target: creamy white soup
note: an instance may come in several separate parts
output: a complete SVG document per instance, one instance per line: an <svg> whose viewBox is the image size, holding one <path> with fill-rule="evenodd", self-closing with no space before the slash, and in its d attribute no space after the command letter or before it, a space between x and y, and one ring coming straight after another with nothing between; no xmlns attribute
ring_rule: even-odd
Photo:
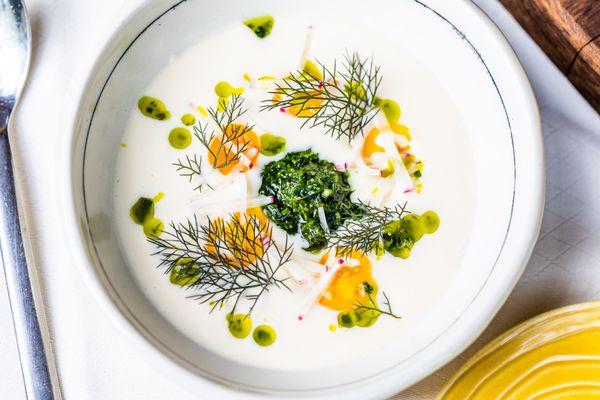
<svg viewBox="0 0 600 400"><path fill-rule="evenodd" d="M407 52L379 34L328 21L310 21L276 16L244 20L215 32L181 54L173 54L165 67L139 95L140 103L131 105L131 116L122 139L114 185L114 213L120 241L137 282L159 311L184 334L212 351L239 362L270 368L295 370L337 364L383 346L407 334L443 296L458 271L470 233L474 204L474 175L470 147L461 116L438 81Z"/></svg>

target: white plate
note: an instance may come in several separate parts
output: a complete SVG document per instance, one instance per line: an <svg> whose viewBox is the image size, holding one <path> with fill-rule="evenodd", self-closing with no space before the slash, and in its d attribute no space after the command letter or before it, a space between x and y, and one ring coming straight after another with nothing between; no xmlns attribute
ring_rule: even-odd
<svg viewBox="0 0 600 400"><path fill-rule="evenodd" d="M79 111L74 117L64 174L69 177L64 202L72 247L90 287L128 337L132 338L149 358L173 376L174 380L210 398L247 398L266 394L276 397L342 398L347 399L384 398L428 375L453 358L479 335L505 300L523 270L537 236L543 208L544 159L539 118L533 94L519 62L500 32L478 8L468 1L375 0L368 3L358 0L285 2L272 0L182 1L157 0L144 3L114 34L99 57L82 92ZM322 18L340 18L353 21L357 29L375 30L395 42L435 76L461 112L473 150L476 199L472 237L465 245L465 254L460 270L441 300L410 331L394 344L382 347L365 359L348 362L342 367L289 372L245 366L219 356L188 338L162 316L145 296L130 272L117 240L112 215L114 168L122 133L139 93L168 62L166 54L179 53L218 28L260 14L307 16L317 11Z"/></svg>

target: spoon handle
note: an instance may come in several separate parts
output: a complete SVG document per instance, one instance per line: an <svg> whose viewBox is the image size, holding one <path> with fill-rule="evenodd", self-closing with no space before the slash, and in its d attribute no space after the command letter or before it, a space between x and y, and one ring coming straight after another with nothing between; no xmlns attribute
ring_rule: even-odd
<svg viewBox="0 0 600 400"><path fill-rule="evenodd" d="M46 355L45 346L39 323L27 264L24 249L18 213L8 132L0 130L0 252L9 298L9 304L11 309L18 350L25 387L27 399L32 400L48 400L59 398L58 390L55 397Z"/></svg>

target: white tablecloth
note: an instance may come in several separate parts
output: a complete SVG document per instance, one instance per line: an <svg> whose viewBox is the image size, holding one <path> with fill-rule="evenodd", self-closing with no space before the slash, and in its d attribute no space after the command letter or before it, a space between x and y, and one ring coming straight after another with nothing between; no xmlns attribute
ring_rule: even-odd
<svg viewBox="0 0 600 400"><path fill-rule="evenodd" d="M16 117L13 144L18 155L17 164L28 233L31 239L31 254L38 269L63 392L66 399L201 399L203 394L190 392L162 374L159 366L149 365L122 337L88 292L69 254L69 249L62 235L60 211L55 193L61 178L53 160L61 137L68 134L63 118L65 102L72 101L69 89L80 86L93 57L108 35L141 0L27 0L33 22L34 54L30 82ZM564 305L600 298L600 118L587 104L496 0L475 0L497 22L514 46L530 76L541 106L547 150L548 173L547 206L540 239L525 274L508 301L489 328L473 346L452 363L394 399L431 399L439 387L465 358L493 337L515 324L539 313ZM0 287L0 398L5 399L25 399L5 290Z"/></svg>

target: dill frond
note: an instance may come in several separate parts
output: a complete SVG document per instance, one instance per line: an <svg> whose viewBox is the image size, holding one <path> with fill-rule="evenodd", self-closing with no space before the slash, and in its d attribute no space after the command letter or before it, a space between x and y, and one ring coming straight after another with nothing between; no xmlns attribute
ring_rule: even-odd
<svg viewBox="0 0 600 400"><path fill-rule="evenodd" d="M187 178L190 183L193 181L194 177L201 179L203 178L202 171L203 165L203 161L202 157L195 156L191 157L187 154L185 160L179 159L173 165L176 169L180 176ZM203 183L201 182L193 189L201 192L205 186L212 188L209 184Z"/></svg>
<svg viewBox="0 0 600 400"><path fill-rule="evenodd" d="M207 111L215 126L218 132L211 128L208 123L204 123L200 120L194 127L194 134L201 144L205 147L212 162L214 169L222 169L230 165L238 162L242 156L249 148L250 142L245 139L245 135L253 130L253 126L239 122L239 119L248 111L244 106L244 100L242 96L238 94L233 94L227 103L221 103L224 107L222 111L211 107Z"/></svg>
<svg viewBox="0 0 600 400"><path fill-rule="evenodd" d="M148 239L157 249L154 254L160 257L159 267L164 267L167 274L183 260L188 264L194 263L198 270L198 279L187 288L196 292L189 298L212 305L211 311L223 307L228 301L234 301L232 314L242 297L248 299L250 303L248 314L251 313L261 296L273 288L289 288L286 284L286 278L278 277L278 271L290 261L293 249L287 237L284 244L278 244L271 240L273 226L268 222L262 222L256 217L243 214L230 214L229 218L207 219L205 223L200 223L196 215L182 223L170 223L170 230L164 231L162 236Z"/></svg>
<svg viewBox="0 0 600 400"><path fill-rule="evenodd" d="M375 65L371 58L362 58L356 53L346 54L339 70L335 61L331 69L320 63L321 73L317 74L304 70L291 74L276 85L275 89L270 92L273 98L264 101L260 111L279 109L292 110L296 116L305 120L302 125L312 128L321 127L325 129L326 133L337 139L345 138L350 142L357 137L362 135L365 128L379 112L377 93L382 79L380 72L380 67Z"/></svg>
<svg viewBox="0 0 600 400"><path fill-rule="evenodd" d="M380 308L373 297L374 289L366 280L363 284L364 289L369 299L368 303L363 303L359 301L356 302L354 310L355 312L361 310L374 312L377 316L382 315L386 315L392 317L396 319L401 319L401 317L396 315L393 311L388 297L384 291L382 294L384 297L383 305L387 308L385 309Z"/></svg>
<svg viewBox="0 0 600 400"><path fill-rule="evenodd" d="M379 253L383 251L383 230L389 223L402 218L407 212L406 205L400 206L379 208L363 202L359 202L359 207L362 211L361 215L355 219L351 219L338 229L326 236L331 249L335 248L341 257L346 257L357 251L366 254L372 251Z"/></svg>

